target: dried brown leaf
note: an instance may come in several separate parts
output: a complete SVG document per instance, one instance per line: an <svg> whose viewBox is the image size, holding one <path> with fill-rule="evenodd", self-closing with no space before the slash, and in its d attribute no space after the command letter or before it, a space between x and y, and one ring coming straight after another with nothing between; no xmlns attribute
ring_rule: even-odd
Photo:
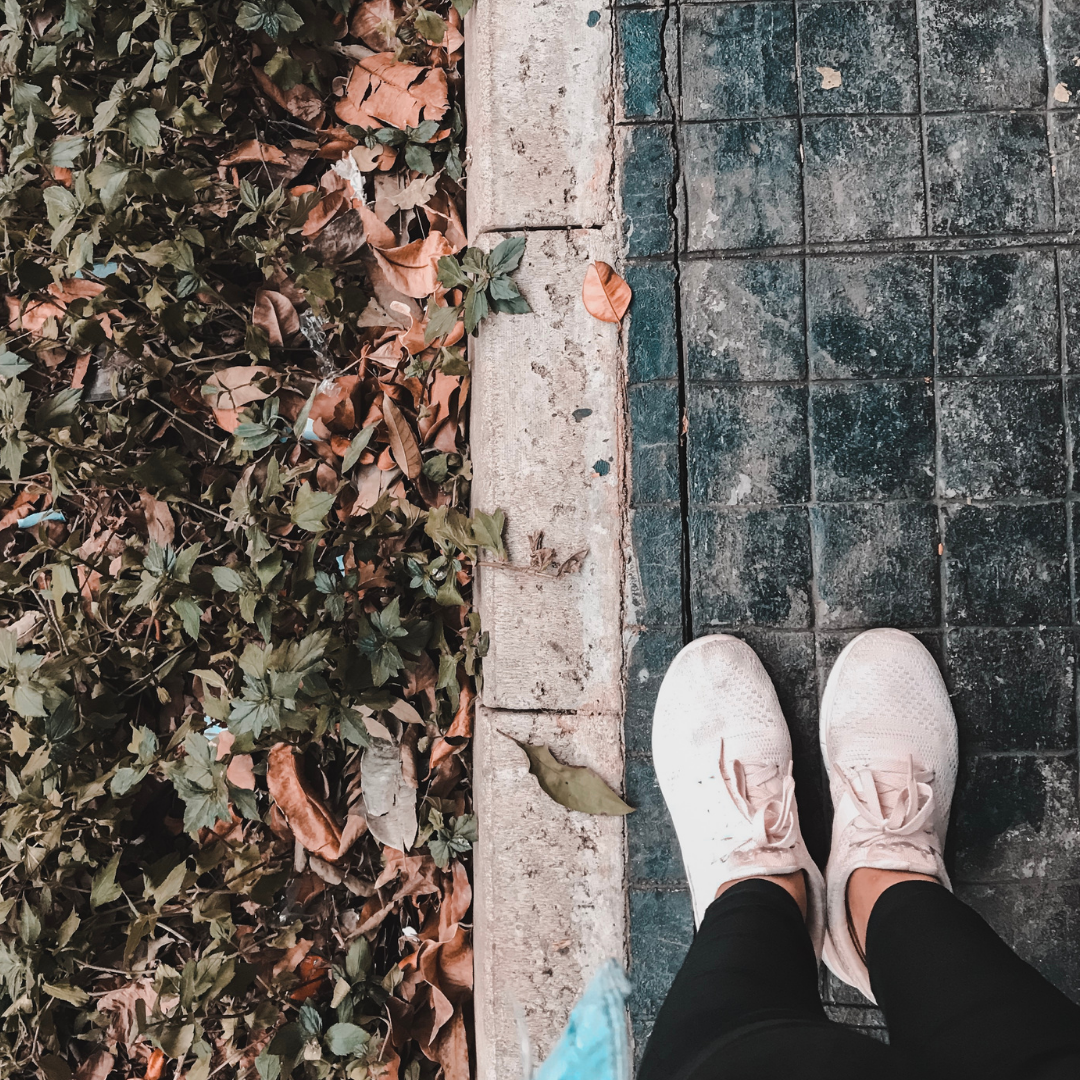
<svg viewBox="0 0 1080 1080"><path fill-rule="evenodd" d="M619 323L629 307L633 295L629 286L606 262L596 261L587 270L583 287L582 298L586 308L595 318L606 322Z"/></svg>
<svg viewBox="0 0 1080 1080"><path fill-rule="evenodd" d="M307 850L330 862L336 861L339 856L341 831L329 811L309 788L300 770L300 761L290 744L277 743L268 754L267 783L272 798L283 812L293 833Z"/></svg>
<svg viewBox="0 0 1080 1080"><path fill-rule="evenodd" d="M423 463L418 443L406 419L388 395L384 394L382 401L382 416L388 430L390 447L395 462L411 480L420 475Z"/></svg>

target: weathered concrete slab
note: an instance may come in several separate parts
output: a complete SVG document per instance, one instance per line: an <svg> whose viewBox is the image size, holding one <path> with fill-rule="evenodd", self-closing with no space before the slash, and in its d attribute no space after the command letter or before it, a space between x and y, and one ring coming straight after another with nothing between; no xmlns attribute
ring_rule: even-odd
<svg viewBox="0 0 1080 1080"><path fill-rule="evenodd" d="M479 1080L513 1080L523 1074L515 1002L523 1013L537 1062L545 1057L565 1025L569 1012L591 974L608 957L624 958L625 914L622 818L592 816L566 810L545 795L529 772L526 756L506 734L532 743L547 743L562 761L592 766L618 790L622 779L621 717L617 714L596 715L508 712L479 707L474 742L474 796L481 827L475 865L475 995Z"/></svg>
<svg viewBox="0 0 1080 1080"><path fill-rule="evenodd" d="M469 141L468 226L471 237L492 230L534 226L587 227L602 225L612 218L610 181L613 167L610 10L585 0L487 0L474 8L467 21L466 109Z"/></svg>
<svg viewBox="0 0 1080 1080"><path fill-rule="evenodd" d="M600 231L531 233L517 281L533 308L532 315L493 318L471 347L474 377L471 427L474 469L473 505L489 512L499 506L507 511L507 541L513 568L482 565L478 578L478 601L483 624L491 633L491 649L484 666L483 703L494 708L621 713L622 509L622 399L618 329L587 314L580 296L585 270L593 259L613 260L611 239ZM561 560L587 550L580 572L558 578L528 573L530 536L540 531ZM501 237L494 235L484 241L492 247Z"/></svg>

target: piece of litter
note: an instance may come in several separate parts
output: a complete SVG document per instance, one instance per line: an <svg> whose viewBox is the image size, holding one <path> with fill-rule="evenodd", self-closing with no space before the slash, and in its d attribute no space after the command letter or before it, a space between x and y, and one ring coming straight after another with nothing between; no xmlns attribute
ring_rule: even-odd
<svg viewBox="0 0 1080 1080"><path fill-rule="evenodd" d="M1055 87L1053 96L1056 102L1065 103L1070 101L1072 96L1067 86L1063 83L1059 82Z"/></svg>
<svg viewBox="0 0 1080 1080"><path fill-rule="evenodd" d="M66 519L63 513L57 511L49 512L43 512L31 513L18 521L17 526L20 529L26 529L31 528L44 521L65 521Z"/></svg>
<svg viewBox="0 0 1080 1080"><path fill-rule="evenodd" d="M837 88L842 85L842 75L840 71L826 66L820 66L815 69L822 76L821 89L825 90Z"/></svg>

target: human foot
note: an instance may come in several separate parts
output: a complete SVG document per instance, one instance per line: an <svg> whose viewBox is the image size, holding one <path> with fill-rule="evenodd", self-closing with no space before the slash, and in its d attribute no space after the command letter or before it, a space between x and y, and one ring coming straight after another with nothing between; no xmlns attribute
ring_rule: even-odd
<svg viewBox="0 0 1080 1080"><path fill-rule="evenodd" d="M863 945L868 909L862 909L872 890L858 893L859 920L848 906L849 880L862 867L934 879L951 888L942 855L957 768L957 730L946 687L932 657L914 637L898 630L882 629L859 634L843 651L831 671L821 705L820 738L834 806L832 845L826 875L828 927L824 949L825 964L840 978L873 999ZM872 880L883 891L885 879L862 878L861 890Z"/></svg>
<svg viewBox="0 0 1080 1080"><path fill-rule="evenodd" d="M719 888L727 883L752 877L774 877L805 873L808 926L819 956L824 932L823 877L808 855L800 830L792 776L790 736L771 681L751 647L725 634L698 638L680 652L667 671L658 695L652 733L654 767L678 836L698 926Z"/></svg>

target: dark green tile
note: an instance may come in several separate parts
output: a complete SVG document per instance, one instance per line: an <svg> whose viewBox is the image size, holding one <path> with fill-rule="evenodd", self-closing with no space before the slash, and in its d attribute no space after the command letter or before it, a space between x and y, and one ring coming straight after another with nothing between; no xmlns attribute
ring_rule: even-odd
<svg viewBox="0 0 1080 1080"><path fill-rule="evenodd" d="M627 362L629 382L634 383L662 379L675 379L678 375L678 353L675 298L676 278L674 265L664 263L648 263L624 268L623 275L633 293L627 329Z"/></svg>
<svg viewBox="0 0 1080 1080"><path fill-rule="evenodd" d="M1076 747L1075 662L1075 633L1070 629L952 629L948 636L950 683L963 746L996 751L1066 750Z"/></svg>
<svg viewBox="0 0 1080 1080"><path fill-rule="evenodd" d="M943 496L980 499L1019 496L1059 496L1064 493L1066 478L1062 391L1060 381L979 379L942 382L939 391L939 420L941 451L939 485Z"/></svg>
<svg viewBox="0 0 1080 1080"><path fill-rule="evenodd" d="M816 498L823 501L929 497L933 489L934 433L934 404L932 388L927 380L811 385L810 408Z"/></svg>
<svg viewBox="0 0 1080 1080"><path fill-rule="evenodd" d="M674 227L669 205L674 171L674 156L671 130L664 126L620 127L620 134L623 165L621 195L627 251L630 257L664 254L673 249Z"/></svg>
<svg viewBox="0 0 1080 1080"><path fill-rule="evenodd" d="M683 5L680 10L682 41L682 119L697 120L793 115L798 112L795 64L795 38L793 4L786 2L759 2L710 5Z"/></svg>
<svg viewBox="0 0 1080 1080"><path fill-rule="evenodd" d="M947 573L946 613L950 624L1010 627L1018 625L1066 625L1070 622L1065 511L1061 504L1007 505L953 506L946 509L945 550Z"/></svg>
<svg viewBox="0 0 1080 1080"><path fill-rule="evenodd" d="M805 121L804 130L806 157L806 209L809 239L820 241L875 239L923 235L926 231L921 142L918 121L912 118L859 118L839 117Z"/></svg>
<svg viewBox="0 0 1080 1080"><path fill-rule="evenodd" d="M1057 0L1049 4L1049 65L1054 93L1051 102L1051 108L1062 109L1080 105L1080 8L1070 0Z"/></svg>
<svg viewBox="0 0 1080 1080"><path fill-rule="evenodd" d="M655 1017L685 957L693 938L694 929L693 912L688 892L630 888L629 893L629 943L630 963L629 974L632 990L628 1004L631 1017L646 1019Z"/></svg>
<svg viewBox="0 0 1080 1080"><path fill-rule="evenodd" d="M1075 755L1064 757L1002 756L967 759L960 773L950 847L957 882L1025 881L1031 879L1074 879L1080 876L1080 809L1077 802L1078 774Z"/></svg>
<svg viewBox="0 0 1080 1080"><path fill-rule="evenodd" d="M806 113L871 113L914 112L918 111L918 71L917 36L914 0L875 2L864 0L799 4L799 37L804 105ZM835 72L839 73L840 85L835 85Z"/></svg>
<svg viewBox="0 0 1080 1080"><path fill-rule="evenodd" d="M807 429L807 392L805 386L733 385L714 387L691 384L688 391L688 419L689 496L692 503L709 503L723 506L807 502L810 494L810 462Z"/></svg>
<svg viewBox="0 0 1080 1080"><path fill-rule="evenodd" d="M689 517L691 552L691 600L695 632L702 633L713 627L766 626L805 629L811 625L809 536L806 512L801 509L721 510L691 509Z"/></svg>
<svg viewBox="0 0 1080 1080"><path fill-rule="evenodd" d="M1074 374L1080 372L1080 249L1070 249L1059 252L1061 288L1066 328L1066 368Z"/></svg>
<svg viewBox="0 0 1080 1080"><path fill-rule="evenodd" d="M867 628L876 626L919 627L938 623L939 615L938 533L936 513L932 505L905 503L876 503L816 507L811 509L811 528L817 584L816 624L820 629Z"/></svg>
<svg viewBox="0 0 1080 1080"><path fill-rule="evenodd" d="M1040 0L927 0L923 7L923 83L926 106L930 111L988 107L1017 108L1044 106L1046 99L1046 68L1042 44Z"/></svg>
<svg viewBox="0 0 1080 1080"><path fill-rule="evenodd" d="M1080 378L1070 377L1066 381L1068 423L1070 428L1072 441L1073 477L1073 492L1080 490L1080 471L1077 467L1080 463Z"/></svg>
<svg viewBox="0 0 1080 1080"><path fill-rule="evenodd" d="M956 892L960 899L976 910L1017 954L1073 1000L1080 1002L1080 882L1037 880L986 885L958 885Z"/></svg>
<svg viewBox="0 0 1080 1080"><path fill-rule="evenodd" d="M626 761L626 800L636 811L627 818L628 872L630 882L674 885L685 885L685 876L677 837L654 771L651 757L632 757Z"/></svg>
<svg viewBox="0 0 1080 1080"><path fill-rule="evenodd" d="M663 49L662 36L667 21L665 8L622 11L615 13L621 63L623 116L629 119L643 119L670 118L670 110L664 91L664 75L662 65Z"/></svg>
<svg viewBox="0 0 1080 1080"><path fill-rule="evenodd" d="M826 967L821 964L820 973L820 990L823 1003L827 1006L855 1007L868 1008L872 1007L869 1001L858 989L843 982Z"/></svg>
<svg viewBox="0 0 1080 1080"><path fill-rule="evenodd" d="M815 378L836 378L931 375L933 371L931 320L932 265L928 256L889 256L885 257L831 257L810 259L807 263L807 304L809 316L810 359Z"/></svg>
<svg viewBox="0 0 1080 1080"><path fill-rule="evenodd" d="M691 179L687 186L688 226L688 248L693 251L762 247L797 243L802 240L800 167L797 124L790 120L768 120L693 124L682 129L684 168Z"/></svg>
<svg viewBox="0 0 1080 1080"><path fill-rule="evenodd" d="M1052 228L1054 219L1051 171L1044 117L1035 115L967 114L927 118L927 131L933 232L941 235L1042 231Z"/></svg>
<svg viewBox="0 0 1080 1080"><path fill-rule="evenodd" d="M801 259L759 260L684 260L681 273L682 289L683 333L690 379L747 379L764 380L805 378L806 370L803 309L803 263Z"/></svg>
<svg viewBox="0 0 1080 1080"><path fill-rule="evenodd" d="M1060 371L1060 332L1058 312L1057 271L1053 252L1034 251L939 257L938 265L937 323L939 368L943 375L1034 374Z"/></svg>
<svg viewBox="0 0 1080 1080"><path fill-rule="evenodd" d="M648 503L679 501L679 466L678 441L679 417L677 386L664 383L642 383L628 389L628 403L632 435L631 448L632 501L635 506Z"/></svg>
<svg viewBox="0 0 1080 1080"><path fill-rule="evenodd" d="M651 754L651 730L656 697L667 669L683 645L681 629L642 627L636 631L629 652L627 671L625 733L627 754Z"/></svg>
<svg viewBox="0 0 1080 1080"><path fill-rule="evenodd" d="M1080 230L1080 114L1071 112L1067 114L1052 114L1050 118L1050 130L1059 194L1058 227L1073 232Z"/></svg>
<svg viewBox="0 0 1080 1080"><path fill-rule="evenodd" d="M682 617L682 569L681 565L682 531L679 509L645 507L634 510L631 517L631 530L636 574L631 575L631 600L637 620L642 624L661 625L680 625Z"/></svg>

